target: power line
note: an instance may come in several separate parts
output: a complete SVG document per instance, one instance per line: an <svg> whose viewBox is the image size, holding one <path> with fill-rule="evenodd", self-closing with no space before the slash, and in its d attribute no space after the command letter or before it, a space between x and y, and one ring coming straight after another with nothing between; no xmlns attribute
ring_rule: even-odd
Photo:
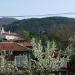
<svg viewBox="0 0 75 75"><path fill-rule="evenodd" d="M35 17L47 16L53 16L66 15L75 15L75 12L66 12L64 13L58 13L52 14L48 14L36 15L18 15L10 16L12 15L8 16L0 16L1 17L33 17L37 16Z"/></svg>

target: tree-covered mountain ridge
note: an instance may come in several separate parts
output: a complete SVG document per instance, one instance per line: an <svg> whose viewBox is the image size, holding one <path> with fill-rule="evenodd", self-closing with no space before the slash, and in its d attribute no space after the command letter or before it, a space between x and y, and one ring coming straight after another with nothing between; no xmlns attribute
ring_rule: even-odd
<svg viewBox="0 0 75 75"><path fill-rule="evenodd" d="M46 18L35 18L27 19L19 20L15 22L13 22L13 23L8 25L6 28L6 30L16 31L25 30L33 32L37 34L37 33L42 32L54 32L59 30L63 30L64 27L67 27L72 29L73 31L75 28L75 19L74 18L60 17L48 17Z"/></svg>
<svg viewBox="0 0 75 75"><path fill-rule="evenodd" d="M10 30L14 32L18 32L23 34L25 31L30 32L34 34L39 35L47 34L49 36L53 35L54 36L60 36L62 39L62 37L65 38L66 37L67 38L73 34L75 30L75 18L61 17L48 17L44 18L35 18L25 19L19 20L15 22L13 22L13 23L6 26L5 28L6 30Z"/></svg>
<svg viewBox="0 0 75 75"><path fill-rule="evenodd" d="M0 18L0 25L7 25L12 23L18 20L19 19L14 18L2 17L4 18Z"/></svg>

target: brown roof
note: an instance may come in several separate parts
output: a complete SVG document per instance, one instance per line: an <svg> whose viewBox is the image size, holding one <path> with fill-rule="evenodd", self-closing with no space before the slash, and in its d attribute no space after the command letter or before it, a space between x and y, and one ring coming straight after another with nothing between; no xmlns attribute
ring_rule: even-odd
<svg viewBox="0 0 75 75"><path fill-rule="evenodd" d="M7 32L5 32L1 34L8 35L12 35L17 36L17 33L9 32L11 33Z"/></svg>
<svg viewBox="0 0 75 75"><path fill-rule="evenodd" d="M31 42L29 41L24 41L26 42L18 43L18 44L25 47L28 46L32 46Z"/></svg>
<svg viewBox="0 0 75 75"><path fill-rule="evenodd" d="M16 43L12 42L1 42L0 45L0 51L4 50L2 51L6 50L7 51L26 51L31 50L26 47L24 47Z"/></svg>

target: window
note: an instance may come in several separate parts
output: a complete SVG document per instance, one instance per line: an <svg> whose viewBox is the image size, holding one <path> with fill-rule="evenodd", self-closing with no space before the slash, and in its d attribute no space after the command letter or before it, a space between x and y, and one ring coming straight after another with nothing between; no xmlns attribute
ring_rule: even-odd
<svg viewBox="0 0 75 75"><path fill-rule="evenodd" d="M15 63L17 67L23 67L27 66L28 61L27 56L28 55L18 55L20 56L15 56Z"/></svg>

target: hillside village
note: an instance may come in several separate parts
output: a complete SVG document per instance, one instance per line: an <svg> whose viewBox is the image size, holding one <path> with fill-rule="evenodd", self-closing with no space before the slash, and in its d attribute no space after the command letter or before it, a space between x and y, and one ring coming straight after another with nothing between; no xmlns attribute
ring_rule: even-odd
<svg viewBox="0 0 75 75"><path fill-rule="evenodd" d="M32 75L34 74L35 75L35 74L38 75L39 72L39 75L43 74L42 73L46 75L45 72L46 74L46 70L50 72L53 72L53 74L58 75L60 72L61 74L62 75L64 74L65 75L68 73L72 74L70 73L72 72L67 72L70 67L69 60L70 60L69 58L71 53L69 52L71 52L69 47L66 48L66 51L60 50L59 51L56 45L55 41L51 41L51 44L48 40L47 43L46 47L43 46L40 39L39 41L38 39L38 41L34 38L32 38L32 40L25 39L25 38L18 34L10 31L6 32L4 29L4 27L1 27L0 30L0 69L1 73L9 73L6 75L11 74L17 72L22 75L23 72L23 75L27 75L26 74L30 75L32 73ZM16 73L15 75L17 75ZM46 51L43 51L44 50ZM27 71L28 70L30 71ZM31 71L32 69L32 72Z"/></svg>
<svg viewBox="0 0 75 75"><path fill-rule="evenodd" d="M26 59L27 61L30 56L31 52L32 45L31 47L31 41L29 40L27 40L23 38L19 35L17 33L9 32L11 31L7 32L5 31L3 27L1 27L0 30L0 41L1 39L0 46L0 60L1 58L0 63L0 70L3 71L5 66L4 64L9 61L11 61L18 67L23 67L24 65L23 61L24 62L26 62Z"/></svg>
<svg viewBox="0 0 75 75"><path fill-rule="evenodd" d="M75 75L75 0L0 0L0 75Z"/></svg>

